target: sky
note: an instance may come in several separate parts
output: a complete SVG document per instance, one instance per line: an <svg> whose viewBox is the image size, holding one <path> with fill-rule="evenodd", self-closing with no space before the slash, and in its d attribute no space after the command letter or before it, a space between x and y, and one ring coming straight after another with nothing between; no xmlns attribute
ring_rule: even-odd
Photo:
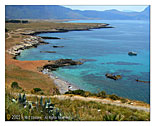
<svg viewBox="0 0 155 126"><path fill-rule="evenodd" d="M99 6L84 6L78 5L80 6L75 5L77 6L63 6L69 8L70 8L74 10L76 9L77 10L94 10L101 11L113 9L116 9L120 11L138 11L139 12L144 10L147 6L141 6L143 5L136 6L132 6L134 5L130 6L124 6L126 5L122 6L124 5L120 6L110 6L106 5L102 6L98 5Z"/></svg>

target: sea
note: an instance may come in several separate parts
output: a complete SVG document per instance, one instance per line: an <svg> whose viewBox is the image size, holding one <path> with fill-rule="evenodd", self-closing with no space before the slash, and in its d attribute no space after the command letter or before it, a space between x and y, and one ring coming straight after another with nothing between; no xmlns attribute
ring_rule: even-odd
<svg viewBox="0 0 155 126"><path fill-rule="evenodd" d="M71 59L76 60L83 59L88 60L81 65L72 66L68 66L60 68L53 72L57 76L62 79L71 83L81 89L93 92L105 91L108 94L115 94L121 97L129 98L130 99L143 101L150 104L150 83L137 82L136 79L144 81L150 81L150 22L142 20L77 20L73 21L68 21L74 23L106 23L115 28L110 28L92 29L88 31L73 31L61 33L42 33L37 35L40 36L58 37L63 39L45 39L45 41L50 43L46 45L41 45L36 48L27 49L22 52L20 56L17 57L18 60L55 60L63 58L64 59ZM105 76L106 73L110 73L116 75L120 75L123 77L121 79L117 80L110 79ZM130 51L137 52L137 56L129 56L128 53ZM42 53L39 51L56 51L56 53ZM53 48L54 45L59 46L65 46L62 48Z"/></svg>

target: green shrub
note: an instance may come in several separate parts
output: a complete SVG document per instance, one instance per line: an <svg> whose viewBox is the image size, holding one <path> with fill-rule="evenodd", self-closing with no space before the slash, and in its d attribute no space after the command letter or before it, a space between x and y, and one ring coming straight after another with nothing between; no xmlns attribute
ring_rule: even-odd
<svg viewBox="0 0 155 126"><path fill-rule="evenodd" d="M42 91L42 89L38 88L33 88L34 92L36 93L40 91Z"/></svg>
<svg viewBox="0 0 155 126"><path fill-rule="evenodd" d="M84 92L84 97L88 97L93 95L91 92L87 91Z"/></svg>
<svg viewBox="0 0 155 126"><path fill-rule="evenodd" d="M21 88L18 84L17 82L12 82L11 86L12 88L21 89Z"/></svg>
<svg viewBox="0 0 155 126"><path fill-rule="evenodd" d="M122 103L126 103L128 100L124 98L122 98L120 99Z"/></svg>
<svg viewBox="0 0 155 126"><path fill-rule="evenodd" d="M44 95L44 92L42 91L39 93L42 95Z"/></svg>
<svg viewBox="0 0 155 126"><path fill-rule="evenodd" d="M84 90L79 89L77 90L76 90L65 92L65 94L72 94L84 96L85 92Z"/></svg>
<svg viewBox="0 0 155 126"><path fill-rule="evenodd" d="M98 93L97 96L98 97L106 98L106 92L104 91L102 91Z"/></svg>
<svg viewBox="0 0 155 126"><path fill-rule="evenodd" d="M113 94L108 96L110 97L109 98L113 100L119 100L120 99L117 95Z"/></svg>

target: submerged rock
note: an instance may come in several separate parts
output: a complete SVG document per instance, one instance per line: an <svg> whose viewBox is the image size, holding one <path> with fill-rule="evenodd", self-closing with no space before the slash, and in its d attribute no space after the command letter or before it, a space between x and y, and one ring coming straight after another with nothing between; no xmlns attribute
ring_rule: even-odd
<svg viewBox="0 0 155 126"><path fill-rule="evenodd" d="M82 62L89 62L98 61L96 59L78 59Z"/></svg>
<svg viewBox="0 0 155 126"><path fill-rule="evenodd" d="M63 48L65 46L53 46L53 48Z"/></svg>
<svg viewBox="0 0 155 126"><path fill-rule="evenodd" d="M115 80L121 79L123 77L120 75L115 75L106 73L108 74L104 75L108 78Z"/></svg>
<svg viewBox="0 0 155 126"><path fill-rule="evenodd" d="M56 53L56 51L39 51L42 53Z"/></svg>
<svg viewBox="0 0 155 126"><path fill-rule="evenodd" d="M83 63L79 61L75 61L71 59L58 59L60 60L56 60L55 63L55 64L60 65L66 66L67 65L81 65Z"/></svg>
<svg viewBox="0 0 155 126"><path fill-rule="evenodd" d="M149 81L145 81L136 79L137 82L149 83L151 82Z"/></svg>
<svg viewBox="0 0 155 126"><path fill-rule="evenodd" d="M125 62L119 61L117 62L108 62L105 64L109 64L120 65L142 65L139 63L129 62Z"/></svg>

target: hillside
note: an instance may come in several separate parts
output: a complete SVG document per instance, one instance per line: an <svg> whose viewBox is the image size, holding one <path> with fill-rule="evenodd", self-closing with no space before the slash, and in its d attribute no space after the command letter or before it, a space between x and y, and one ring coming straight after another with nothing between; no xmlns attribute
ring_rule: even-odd
<svg viewBox="0 0 155 126"><path fill-rule="evenodd" d="M85 11L75 10L70 9L62 6L54 5L28 5L7 5L6 8L6 18L9 19L94 19L113 20L148 20L149 18L150 7L148 6L144 11L140 12L127 12L115 10L116 9L102 11L86 10Z"/></svg>

